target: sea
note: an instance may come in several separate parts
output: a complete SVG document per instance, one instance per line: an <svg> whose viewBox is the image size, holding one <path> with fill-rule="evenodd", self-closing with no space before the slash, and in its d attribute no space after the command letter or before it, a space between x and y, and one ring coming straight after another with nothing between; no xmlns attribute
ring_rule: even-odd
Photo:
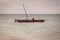
<svg viewBox="0 0 60 40"><path fill-rule="evenodd" d="M15 19L20 19L18 20L24 19L22 20L27 19L27 16L24 14L0 14L0 40L60 40L60 14L26 14L28 15L28 19L31 20L32 20L32 18L39 20L42 19L46 21L43 22L20 22L22 23L15 22Z"/></svg>

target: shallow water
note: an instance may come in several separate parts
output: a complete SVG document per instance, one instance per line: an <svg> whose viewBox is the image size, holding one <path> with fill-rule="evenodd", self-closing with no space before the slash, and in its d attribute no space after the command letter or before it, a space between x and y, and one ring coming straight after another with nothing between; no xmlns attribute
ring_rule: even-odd
<svg viewBox="0 0 60 40"><path fill-rule="evenodd" d="M15 24L14 19L26 19L26 16L23 14L0 14L0 40L60 40L60 15L58 14L30 14L28 15L29 19L32 19L34 17L36 19L43 19L46 21L42 23L39 22L38 24L37 22L35 23L31 22L33 23L16 23Z"/></svg>

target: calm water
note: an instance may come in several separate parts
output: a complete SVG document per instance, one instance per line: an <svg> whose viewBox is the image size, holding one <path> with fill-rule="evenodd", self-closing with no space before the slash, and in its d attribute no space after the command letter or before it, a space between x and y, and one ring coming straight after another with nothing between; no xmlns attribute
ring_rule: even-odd
<svg viewBox="0 0 60 40"><path fill-rule="evenodd" d="M21 14L0 14L0 33L1 37L0 35L0 40L9 40L7 39L12 40L60 40L60 14L30 14L28 15L29 19L32 19L34 17L36 19L43 19L46 21L43 23L39 23L41 22L37 23L38 22L35 23L31 22L33 23L16 23L15 24L14 19L27 19L26 16L27 15ZM4 35L5 35L5 36L4 37Z"/></svg>

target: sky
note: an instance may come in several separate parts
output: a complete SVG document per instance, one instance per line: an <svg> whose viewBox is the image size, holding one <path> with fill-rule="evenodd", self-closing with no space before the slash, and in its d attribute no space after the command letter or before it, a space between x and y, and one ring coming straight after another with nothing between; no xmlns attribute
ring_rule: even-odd
<svg viewBox="0 0 60 40"><path fill-rule="evenodd" d="M0 0L0 14L25 14L24 7L23 9L23 4L24 4L27 14L60 14L60 0Z"/></svg>

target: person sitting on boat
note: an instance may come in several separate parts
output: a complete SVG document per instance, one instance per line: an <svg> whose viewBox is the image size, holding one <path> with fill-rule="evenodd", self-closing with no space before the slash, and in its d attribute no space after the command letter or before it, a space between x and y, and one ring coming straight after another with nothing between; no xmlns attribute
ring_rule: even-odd
<svg viewBox="0 0 60 40"><path fill-rule="evenodd" d="M36 19L32 18L32 22L33 21Z"/></svg>

